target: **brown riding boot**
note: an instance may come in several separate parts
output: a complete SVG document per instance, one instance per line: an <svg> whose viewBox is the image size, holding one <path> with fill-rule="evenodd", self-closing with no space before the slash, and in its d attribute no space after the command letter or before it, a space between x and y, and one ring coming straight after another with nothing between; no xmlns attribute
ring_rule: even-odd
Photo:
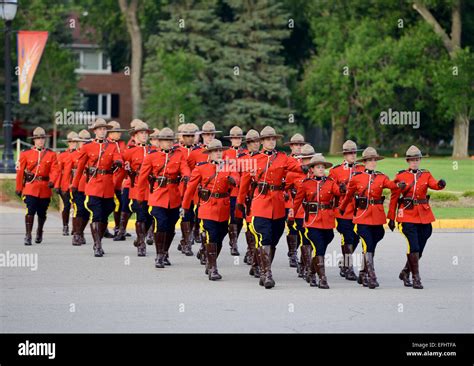
<svg viewBox="0 0 474 366"><path fill-rule="evenodd" d="M212 281L219 280L223 277L218 273L217 264L218 251L217 244L215 243L208 243L207 246L206 251L207 255L208 271L208 278Z"/></svg>
<svg viewBox="0 0 474 366"><path fill-rule="evenodd" d="M353 245L349 244L345 244L343 247L345 248L344 259L344 264L346 268L345 271L345 276L346 280L353 281L357 280L357 276L355 274L353 269L353 265L352 254L354 250Z"/></svg>
<svg viewBox="0 0 474 366"><path fill-rule="evenodd" d="M297 268L298 264L297 251L298 238L297 235L287 235L286 239L287 237L288 252L287 254L289 258L289 266L293 268Z"/></svg>
<svg viewBox="0 0 474 366"><path fill-rule="evenodd" d="M154 233L154 239L156 250L157 255L155 261L155 268L165 268L164 260L165 256L165 243L167 239L167 232L160 232L160 231Z"/></svg>
<svg viewBox="0 0 474 366"><path fill-rule="evenodd" d="M65 236L69 236L69 222L70 210L63 210L61 214L62 217L63 229L62 235Z"/></svg>
<svg viewBox="0 0 474 366"><path fill-rule="evenodd" d="M181 243L181 252L187 256L193 256L192 247L192 241L191 222L188 221L184 222L182 220L181 225L181 229L183 237L182 236Z"/></svg>
<svg viewBox="0 0 474 366"><path fill-rule="evenodd" d="M115 211L113 212L114 220L114 225L115 223L114 230L114 241L119 231L120 223L121 212L119 211Z"/></svg>
<svg viewBox="0 0 474 366"><path fill-rule="evenodd" d="M93 248L95 258L96 257L102 257L103 255L101 240L102 238L101 230L102 230L101 226L102 222L91 222L90 227L94 243Z"/></svg>
<svg viewBox="0 0 474 366"><path fill-rule="evenodd" d="M377 286L377 281L375 272L374 267L373 253L366 252L365 255L367 267L368 283L368 287L371 289L375 289Z"/></svg>
<svg viewBox="0 0 474 366"><path fill-rule="evenodd" d="M35 243L41 243L43 239L43 229L46 219L46 217L39 217L38 215L38 225L36 233Z"/></svg>
<svg viewBox="0 0 474 366"><path fill-rule="evenodd" d="M192 226L193 226L193 238L196 243L201 243L202 239L202 233L200 233L199 222L199 220L195 220L195 221Z"/></svg>
<svg viewBox="0 0 474 366"><path fill-rule="evenodd" d="M146 228L146 226L144 222L136 222L135 227L136 227L137 239L136 243L137 251L137 256L142 257L146 256L146 246L145 241L147 233Z"/></svg>
<svg viewBox="0 0 474 366"><path fill-rule="evenodd" d="M423 289L423 287L419 273L419 254L420 253L417 252L408 254L408 256L409 266L412 273L413 279L413 288L416 289Z"/></svg>
<svg viewBox="0 0 474 366"><path fill-rule="evenodd" d="M368 287L367 267L367 264L365 255L364 253L362 267L360 271L358 276L357 283L363 285L363 287Z"/></svg>
<svg viewBox="0 0 474 366"><path fill-rule="evenodd" d="M301 246L301 248L302 264L300 269L301 277L309 283L311 280L311 273L314 269L314 276L315 274L315 268L313 268L312 261L312 246L308 244L305 244Z"/></svg>
<svg viewBox="0 0 474 366"><path fill-rule="evenodd" d="M168 266L172 265L171 264L169 260L169 249L171 246L175 234L174 230L172 233L168 232L168 234L166 238L167 239L165 243L165 249L164 264Z"/></svg>
<svg viewBox="0 0 474 366"><path fill-rule="evenodd" d="M73 233L72 244L74 246L79 246L81 245L80 228L81 223L80 220L82 220L78 217L73 217L72 220L72 235Z"/></svg>
<svg viewBox="0 0 474 366"><path fill-rule="evenodd" d="M32 245L32 232L34 221L34 215L25 215L25 227L26 233L25 231L24 245L28 245L26 246Z"/></svg>
<svg viewBox="0 0 474 366"><path fill-rule="evenodd" d="M236 224L229 224L228 228L229 240L230 250L230 254L233 256L239 256L240 254L238 250L238 225Z"/></svg>
<svg viewBox="0 0 474 366"><path fill-rule="evenodd" d="M329 289L329 287L325 273L325 269L324 256L317 256L312 259L316 259L316 264L315 262L317 272L319 277L319 283L318 287L322 289Z"/></svg>
<svg viewBox="0 0 474 366"><path fill-rule="evenodd" d="M406 262L404 267L401 271L399 275L399 279L402 280L405 287L412 287L413 285L411 281L410 280L410 273L409 258L409 254L407 254L407 262Z"/></svg>
<svg viewBox="0 0 474 366"><path fill-rule="evenodd" d="M261 247L260 258L262 262L264 269L264 276L263 285L266 289L270 289L274 287L275 285L275 281L273 280L271 266L271 252L272 246L267 245Z"/></svg>
<svg viewBox="0 0 474 366"><path fill-rule="evenodd" d="M310 253L309 260L309 264L307 267L307 272L305 277L307 282L308 282L311 287L318 287L317 277L316 274L318 273L317 264L317 257L312 257ZM305 245L306 248L310 245ZM306 251L308 251L307 248Z"/></svg>
<svg viewBox="0 0 474 366"><path fill-rule="evenodd" d="M152 223L148 229L147 232L146 236L146 240L145 241L147 245L153 245L154 241L154 222L152 222Z"/></svg>
<svg viewBox="0 0 474 366"><path fill-rule="evenodd" d="M84 235L84 231L87 226L88 222L89 221L83 218L80 218L79 224L80 223L79 229L80 231L79 233L80 237L80 241L81 245L85 245L86 243L85 237Z"/></svg>
<svg viewBox="0 0 474 366"><path fill-rule="evenodd" d="M200 238L201 247L198 252L197 257L200 261L201 266L206 264L206 256L207 258L206 251L206 247L207 237L205 233L201 233L201 240Z"/></svg>
<svg viewBox="0 0 474 366"><path fill-rule="evenodd" d="M122 241L126 240L126 228L131 214L127 212L121 212L120 214L120 218L118 231L113 240L114 241Z"/></svg>
<svg viewBox="0 0 474 366"><path fill-rule="evenodd" d="M249 264L247 265L252 265L253 255L253 250L255 247L255 238L253 234L247 229L246 233L245 231L245 236L247 244L247 249L246 253L244 257L244 263Z"/></svg>

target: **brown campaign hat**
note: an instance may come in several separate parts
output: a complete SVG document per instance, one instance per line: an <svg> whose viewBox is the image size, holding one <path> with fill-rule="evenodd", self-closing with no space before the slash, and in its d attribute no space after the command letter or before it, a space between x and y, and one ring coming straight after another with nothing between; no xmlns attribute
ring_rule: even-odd
<svg viewBox="0 0 474 366"><path fill-rule="evenodd" d="M422 155L422 154L421 150L414 145L412 145L407 149L406 154L406 159L415 158L423 158L428 156L426 155Z"/></svg>
<svg viewBox="0 0 474 366"><path fill-rule="evenodd" d="M262 139L270 137L280 138L284 135L278 134L277 134L274 128L269 126L265 126L260 133L260 139Z"/></svg>
<svg viewBox="0 0 474 366"><path fill-rule="evenodd" d="M320 164L321 164L325 166L325 168L329 168L333 166L333 164L327 161L326 161L325 157L321 154L315 154L311 159L311 161L306 165L310 167Z"/></svg>
<svg viewBox="0 0 474 366"><path fill-rule="evenodd" d="M78 134L78 140L77 138L76 142L87 142L91 140L91 135L89 131L85 129L82 129Z"/></svg>
<svg viewBox="0 0 474 366"><path fill-rule="evenodd" d="M133 129L137 124L142 123L143 123L143 121L139 119L133 119L130 124L131 129Z"/></svg>
<svg viewBox="0 0 474 366"><path fill-rule="evenodd" d="M66 142L77 142L78 136L77 132L73 131L72 131L68 133L66 139L61 140L63 141Z"/></svg>
<svg viewBox="0 0 474 366"><path fill-rule="evenodd" d="M223 131L217 131L213 122L209 121L208 121L203 124L201 133L219 133Z"/></svg>
<svg viewBox="0 0 474 366"><path fill-rule="evenodd" d="M111 121L107 123L111 128L108 132L108 133L113 132L124 132L128 131L126 129L122 129L120 125L117 121Z"/></svg>
<svg viewBox="0 0 474 366"><path fill-rule="evenodd" d="M258 141L260 140L260 136L257 130L252 129L248 131L245 137L245 141L247 142Z"/></svg>
<svg viewBox="0 0 474 366"><path fill-rule="evenodd" d="M374 148L370 147L368 147L363 151L362 156L360 159L356 160L358 162L364 162L365 160L372 159L381 160L385 158L383 156L379 156L377 152Z"/></svg>
<svg viewBox="0 0 474 366"><path fill-rule="evenodd" d="M301 153L300 154L295 156L295 158L310 158L316 155L315 149L309 144L305 144L301 149Z"/></svg>
<svg viewBox="0 0 474 366"><path fill-rule="evenodd" d="M356 144L355 142L351 140L347 140L343 145L343 151L337 152L342 154L347 153L352 153L360 151L362 151L362 149L358 149Z"/></svg>
<svg viewBox="0 0 474 366"><path fill-rule="evenodd" d="M36 127L33 131L33 132L32 136L27 137L30 139L44 138L49 137L52 135L47 135L45 131L42 127Z"/></svg>
<svg viewBox="0 0 474 366"><path fill-rule="evenodd" d="M199 133L199 131L198 126L192 123L188 123L186 124L185 124L180 132L181 135L184 136L189 136L189 135L193 136L197 133Z"/></svg>
<svg viewBox="0 0 474 366"><path fill-rule="evenodd" d="M159 131L158 135L158 139L161 140L175 140L175 134L172 129L168 128L169 127L165 127Z"/></svg>
<svg viewBox="0 0 474 366"><path fill-rule="evenodd" d="M133 128L129 130L129 134L132 135L138 132L143 131L150 133L154 132L153 130L148 127L148 124L140 120L137 120L134 124Z"/></svg>
<svg viewBox="0 0 474 366"><path fill-rule="evenodd" d="M308 143L304 141L304 136L298 133L291 137L290 141L284 143L284 145L300 144L305 145L303 144L307 144Z"/></svg>
<svg viewBox="0 0 474 366"><path fill-rule="evenodd" d="M154 132L149 135L149 138L152 139L158 139L158 135L160 131L159 129L154 128L153 130Z"/></svg>
<svg viewBox="0 0 474 366"><path fill-rule="evenodd" d="M222 150L226 150L229 148L227 147L223 147L222 143L221 141L217 139L213 139L206 147L206 149L202 152L205 153L210 153L211 151Z"/></svg>
<svg viewBox="0 0 474 366"><path fill-rule="evenodd" d="M105 120L101 118L97 118L90 128L88 129L93 131L94 130L101 127L107 127L105 128L110 129L113 127L109 125L108 125L106 121Z"/></svg>
<svg viewBox="0 0 474 366"><path fill-rule="evenodd" d="M228 136L224 136L224 138L229 138L227 139L234 138L244 138L243 131L240 127L236 126L233 126L230 131Z"/></svg>

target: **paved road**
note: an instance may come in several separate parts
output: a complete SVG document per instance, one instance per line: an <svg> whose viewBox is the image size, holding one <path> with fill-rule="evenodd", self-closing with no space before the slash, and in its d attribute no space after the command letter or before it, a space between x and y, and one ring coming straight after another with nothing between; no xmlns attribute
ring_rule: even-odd
<svg viewBox="0 0 474 366"><path fill-rule="evenodd" d="M375 290L366 289L339 277L337 265L326 269L331 290L312 288L296 276L294 269L288 267L284 239L280 242L274 265L275 289L266 290L247 274L248 266L230 256L226 244L218 264L223 278L219 283L207 280L196 258L183 256L176 251L177 236L171 254L172 267L160 270L154 268L154 254L150 245L147 258L137 258L130 239L124 243L105 240L106 257L95 259L92 255L91 235L87 232L88 245L72 248L69 237L60 236L60 217L52 213L46 222L45 242L28 247L23 245L23 209L2 207L0 213L0 255L24 253L37 254L38 268L33 272L30 267L0 267L0 332L295 332L473 332L473 231L434 232L422 261L422 277L425 290L419 291L403 287L397 277L404 260L405 243L400 234L388 232L377 250L376 267L381 287ZM329 253L339 249L337 233L329 248ZM241 234L239 246L244 249L244 238Z"/></svg>

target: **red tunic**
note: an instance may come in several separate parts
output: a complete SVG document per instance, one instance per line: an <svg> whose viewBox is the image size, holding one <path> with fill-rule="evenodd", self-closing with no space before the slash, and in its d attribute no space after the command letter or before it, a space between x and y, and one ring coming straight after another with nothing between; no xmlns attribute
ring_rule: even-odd
<svg viewBox="0 0 474 366"><path fill-rule="evenodd" d="M242 158L248 154L248 150L242 147L234 148L236 147L232 147L229 149L224 151L223 155L223 159L225 160L229 160L229 164L231 164L236 167L235 168L236 173L240 176L242 172L238 164L238 159ZM231 193L231 197L237 197L239 189L238 185L237 187L232 187Z"/></svg>
<svg viewBox="0 0 474 366"><path fill-rule="evenodd" d="M145 158L151 153L152 149L150 145L137 145L126 150L125 150L122 155L125 163L127 161L131 172L135 174L132 185L132 179L129 175L130 182L129 193L129 199L134 199L147 200L149 190L145 190L144 196L139 195L139 190L138 185L139 175L143 163Z"/></svg>
<svg viewBox="0 0 474 366"><path fill-rule="evenodd" d="M295 210L294 201L296 194L294 197L294 191L298 192L301 188L303 182L306 178L310 178L310 173L296 172L289 172L286 177L285 182L285 191L287 192L289 199L288 197L289 206L286 208L292 208L294 212L294 216L288 219L300 219L304 218L304 210L302 206L297 210Z"/></svg>
<svg viewBox="0 0 474 366"><path fill-rule="evenodd" d="M70 181L65 177L65 170L71 159L72 153L77 149L69 149L68 149L58 154L57 158L58 164L58 169L59 173L55 184L55 188L59 188L61 191L66 192L69 190Z"/></svg>

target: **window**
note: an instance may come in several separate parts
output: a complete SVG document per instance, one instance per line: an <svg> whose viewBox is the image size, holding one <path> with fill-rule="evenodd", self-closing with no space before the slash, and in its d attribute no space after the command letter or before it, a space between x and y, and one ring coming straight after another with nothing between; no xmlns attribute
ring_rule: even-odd
<svg viewBox="0 0 474 366"><path fill-rule="evenodd" d="M109 58L105 55L103 51L93 48L85 48L81 49L75 49L74 52L77 64L76 73L111 73L111 66Z"/></svg>
<svg viewBox="0 0 474 366"><path fill-rule="evenodd" d="M115 118L119 118L119 94L83 94L83 105L84 111L90 112L94 112L96 117L100 117L106 119Z"/></svg>

